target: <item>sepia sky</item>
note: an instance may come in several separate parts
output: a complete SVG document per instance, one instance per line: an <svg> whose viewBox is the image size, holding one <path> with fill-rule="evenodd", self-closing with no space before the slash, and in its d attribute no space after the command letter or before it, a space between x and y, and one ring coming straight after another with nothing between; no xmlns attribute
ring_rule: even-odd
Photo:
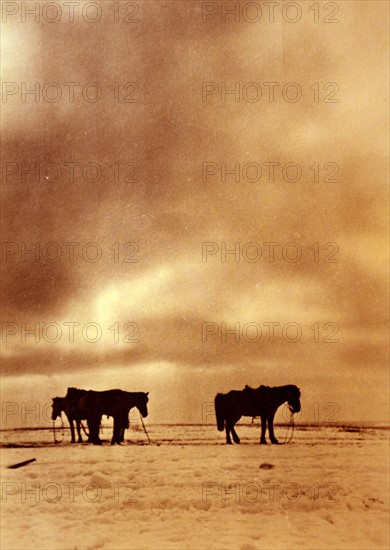
<svg viewBox="0 0 390 550"><path fill-rule="evenodd" d="M14 15L3 26L3 82L14 83L3 98L2 322L2 401L42 405L71 386L100 390L114 387L150 393L150 420L156 422L203 422L205 404L212 402L215 393L250 386L297 384L302 391L303 421L313 421L317 402L321 422L334 405L335 419L385 421L388 413L388 177L388 11L386 2L339 2L338 24L315 23L306 1L300 22L286 22L278 11L272 24L264 18L255 23L223 21L219 13L202 20L202 1L149 1L139 3L139 23L115 23L108 2L101 2L103 17L98 23L87 22L76 13L74 22L23 22ZM299 182L286 181L278 167L271 182L268 163L297 163L303 171ZM223 337L221 322L229 329L255 323L263 329L257 342L251 332ZM280 92L288 82L298 83L303 93L299 102L286 101ZM101 100L89 103L80 92L86 83L97 83L102 92ZM63 96L56 102L44 101L44 83L57 83ZM262 177L256 182L253 173L240 171L248 162L262 166ZM40 97L22 96L23 82L29 87L40 82ZM229 90L240 82L240 102L230 93L222 101L223 82ZM239 182L229 173L223 182L221 167L229 169L240 162ZM43 171L37 179L23 172L23 162L30 169L36 162ZM337 103L323 101L335 88L322 88L330 82L338 84ZM294 331L282 333L286 323L294 323L303 334L293 343ZM101 340L94 342L94 329L81 330L90 322L101 327ZM29 329L38 323L39 335L22 337L23 322ZM258 83L263 93L259 101L250 101L258 86L243 88L246 83ZM332 172L329 162L338 165L337 182L323 181ZM220 257L224 242L228 250L238 247L239 256ZM203 82L214 83L216 92L202 97ZM23 242L30 249L39 242L38 257L24 254ZM287 243L296 243L303 256L291 262L296 248L283 249ZM24 424L17 413L1 427ZM274 102L269 101L267 82L276 82ZM92 168L82 169L95 162L102 171L97 182ZM273 342L264 323L277 323ZM74 102L69 101L69 82L76 82ZM202 243L216 243L206 248L216 252L202 257ZM218 172L202 177L202 163ZM274 262L269 258L269 242L276 243ZM321 167L319 183L314 181L314 163ZM323 342L337 326L336 342ZM217 333L203 337L204 323ZM314 84L319 83L319 102L314 101ZM257 261L249 261L259 248L263 256ZM123 342L135 330L137 342ZM71 343L69 323L76 323ZM119 342L115 341L114 323L119 329ZM60 165L62 173L56 179L54 169ZM91 262L97 249L102 258Z"/></svg>

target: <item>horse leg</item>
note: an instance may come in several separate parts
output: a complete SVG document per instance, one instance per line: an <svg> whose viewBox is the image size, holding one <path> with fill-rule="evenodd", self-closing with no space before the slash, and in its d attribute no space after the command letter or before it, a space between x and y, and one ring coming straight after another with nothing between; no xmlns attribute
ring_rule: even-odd
<svg viewBox="0 0 390 550"><path fill-rule="evenodd" d="M273 422L275 413L274 413L268 416L268 428L270 440L272 444L277 444L279 443L274 434Z"/></svg>
<svg viewBox="0 0 390 550"><path fill-rule="evenodd" d="M71 436L71 443L75 443L75 436L74 423L73 419L68 419L70 424Z"/></svg>
<svg viewBox="0 0 390 550"><path fill-rule="evenodd" d="M124 438L125 430L129 428L130 426L129 418L128 417L128 413L126 417L124 420L123 426L121 427L120 436L120 442L122 443L124 442Z"/></svg>
<svg viewBox="0 0 390 550"><path fill-rule="evenodd" d="M92 430L90 421L87 417L87 419L88 435L87 443L92 443L93 436L92 435Z"/></svg>
<svg viewBox="0 0 390 550"><path fill-rule="evenodd" d="M99 444L99 429L96 420L92 419L91 419L87 421L89 422L88 423L90 438L90 442L95 445Z"/></svg>
<svg viewBox="0 0 390 550"><path fill-rule="evenodd" d="M88 417L87 420L87 424L88 428L89 436L88 442L93 444L95 439L96 439L95 428L95 424L92 418Z"/></svg>
<svg viewBox="0 0 390 550"><path fill-rule="evenodd" d="M79 419L77 419L76 422L78 437L78 443L80 443L84 440L82 440L81 429L81 423Z"/></svg>
<svg viewBox="0 0 390 550"><path fill-rule="evenodd" d="M96 420L96 440L98 445L102 445L102 441L101 441L99 433L100 433L100 429L102 417L102 414L99 414Z"/></svg>
<svg viewBox="0 0 390 550"><path fill-rule="evenodd" d="M118 431L118 444L124 443L124 437L125 427L122 425L121 425Z"/></svg>
<svg viewBox="0 0 390 550"><path fill-rule="evenodd" d="M232 442L230 436L230 425L226 420L225 424L226 438L226 443L230 445L232 444Z"/></svg>
<svg viewBox="0 0 390 550"><path fill-rule="evenodd" d="M261 418L261 429L260 444L266 444L266 440L265 436L266 432L266 425L267 417L262 415Z"/></svg>
<svg viewBox="0 0 390 550"><path fill-rule="evenodd" d="M112 435L111 445L118 444L122 443L120 442L121 425L120 421L115 415L114 417L113 436Z"/></svg>
<svg viewBox="0 0 390 550"><path fill-rule="evenodd" d="M233 439L236 444L240 444L240 439L236 432L234 428L234 427L233 425L231 432L232 430Z"/></svg>
<svg viewBox="0 0 390 550"><path fill-rule="evenodd" d="M231 421L227 421L226 424L227 443L229 444L233 444L232 443L230 436L230 431L233 437L233 441L236 443L240 443L240 440L237 434L234 429L234 425L236 424Z"/></svg>
<svg viewBox="0 0 390 550"><path fill-rule="evenodd" d="M126 428L122 427L119 434L119 442L122 443L124 442L124 437L125 429Z"/></svg>
<svg viewBox="0 0 390 550"><path fill-rule="evenodd" d="M117 421L115 417L114 415L114 417L113 432L111 442L111 443L109 444L114 445L116 441L115 442L116 436L115 438L116 434L116 425Z"/></svg>
<svg viewBox="0 0 390 550"><path fill-rule="evenodd" d="M95 445L99 445L103 444L99 437L100 418L99 416L95 418L91 417L88 421L89 430L91 442Z"/></svg>
<svg viewBox="0 0 390 550"><path fill-rule="evenodd" d="M234 442L237 444L240 444L240 439L235 430L235 424L238 422L239 418L235 418L233 421L231 430Z"/></svg>

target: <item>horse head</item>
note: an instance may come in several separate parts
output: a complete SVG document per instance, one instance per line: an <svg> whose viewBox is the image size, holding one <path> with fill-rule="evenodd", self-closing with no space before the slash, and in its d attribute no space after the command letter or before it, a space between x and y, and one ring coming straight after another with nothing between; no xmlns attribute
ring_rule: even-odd
<svg viewBox="0 0 390 550"><path fill-rule="evenodd" d="M147 407L148 399L148 393L150 392L143 393L145 392L140 392L137 396L136 406L138 409L142 417L145 418L148 416L148 411Z"/></svg>
<svg viewBox="0 0 390 550"><path fill-rule="evenodd" d="M86 390L79 389L74 387L68 387L66 397L70 399L78 398L82 396L82 395L86 393Z"/></svg>
<svg viewBox="0 0 390 550"><path fill-rule="evenodd" d="M57 417L60 417L63 409L62 404L63 406L63 398L57 397L56 397L52 399L52 415L51 417L53 421L57 419Z"/></svg>
<svg viewBox="0 0 390 550"><path fill-rule="evenodd" d="M286 387L287 389L287 400L290 410L292 413L296 413L300 412L301 408L300 397L300 390L297 386L291 385Z"/></svg>

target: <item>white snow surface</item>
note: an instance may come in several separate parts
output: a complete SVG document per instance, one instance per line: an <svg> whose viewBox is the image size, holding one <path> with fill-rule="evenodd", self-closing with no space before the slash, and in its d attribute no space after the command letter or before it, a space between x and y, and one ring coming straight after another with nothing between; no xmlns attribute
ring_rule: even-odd
<svg viewBox="0 0 390 550"><path fill-rule="evenodd" d="M70 445L68 431L58 435L62 442L54 444L51 431L1 431L2 461L1 549L33 549L235 549L244 550L267 549L333 549L364 550L389 548L388 527L388 430L377 428L346 429L338 426L297 428L289 445L258 445L259 427L240 423L237 428L242 444L228 446L214 425L151 425L148 430L153 443L148 445L144 434L139 428L127 431L125 445L112 447L108 443L111 430L103 430L104 444L100 447L84 444ZM7 467L32 458L36 461L17 469ZM286 427L276 427L276 435L283 441Z"/></svg>

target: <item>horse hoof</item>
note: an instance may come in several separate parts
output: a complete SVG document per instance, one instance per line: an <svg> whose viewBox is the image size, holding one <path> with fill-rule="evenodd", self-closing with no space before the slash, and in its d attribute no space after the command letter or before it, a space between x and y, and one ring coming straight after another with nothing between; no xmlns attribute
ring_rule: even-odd
<svg viewBox="0 0 390 550"><path fill-rule="evenodd" d="M266 445L267 444L265 440L264 441L260 441L261 446L262 445Z"/></svg>
<svg viewBox="0 0 390 550"><path fill-rule="evenodd" d="M229 445L232 445L232 442L230 441L225 442Z"/></svg>
<svg viewBox="0 0 390 550"><path fill-rule="evenodd" d="M279 444L279 441L278 440L274 440L270 442L273 444Z"/></svg>

